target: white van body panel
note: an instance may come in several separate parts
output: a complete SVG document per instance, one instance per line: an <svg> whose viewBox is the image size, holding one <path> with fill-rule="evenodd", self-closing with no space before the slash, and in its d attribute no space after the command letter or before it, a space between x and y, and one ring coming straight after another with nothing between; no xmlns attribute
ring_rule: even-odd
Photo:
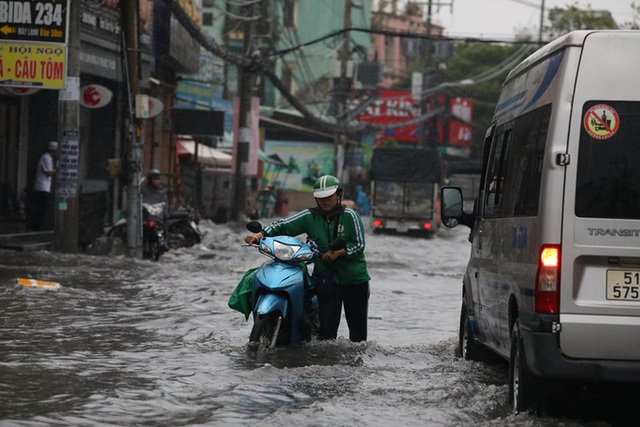
<svg viewBox="0 0 640 427"><path fill-rule="evenodd" d="M640 314L640 301L613 301L605 299L607 269L639 270L640 266L640 220L598 218L582 218L575 215L575 201L578 161L569 163L566 169L566 201L563 213L567 226L563 227L560 315L562 330L559 336L561 349L568 356L578 358L600 358L616 360L640 360L640 335L638 329ZM640 85L638 79L640 68L640 38L637 32L593 32L585 36L575 86L574 107L571 113L568 154L578 160L580 132L585 119L582 106L589 101L600 100L607 104L610 100L621 101L640 101ZM611 258L626 259L629 266L611 264ZM637 163L620 167L640 167Z"/></svg>
<svg viewBox="0 0 640 427"><path fill-rule="evenodd" d="M483 176L473 230L471 256L464 279L464 290L473 337L498 354L510 358L511 332L515 317L527 323L523 330L524 349L532 371L537 375L557 378L627 380L640 375L640 298L633 300L607 299L608 274L615 278L615 271L626 272L640 282L640 214L629 217L597 214L603 205L625 204L620 195L636 196L635 188L617 191L615 200L588 200L589 186L597 182L580 182L579 166L590 160L585 147L605 148L610 138L589 137L588 123L595 123L606 132L620 126L615 119L632 121L636 111L638 124L625 128L630 136L638 125L637 141L640 146L640 31L626 30L574 31L539 50L516 67L506 79L494 116L494 130L486 142ZM535 285L542 245L556 245L560 248L559 311L545 318L535 311ZM501 165L522 181L507 183L500 203L491 201L490 181L492 176L491 165L500 163L497 156L510 149L510 138L518 138L521 164ZM540 172L538 195L527 196L512 189L527 185L527 174L518 175L518 168ZM591 110L601 103L622 114L609 118L605 112L599 120ZM640 147L637 164L633 160L624 161L624 152L615 156L621 168L640 169ZM623 169L610 179L624 178ZM532 160L528 150L541 158ZM625 136L625 144L631 143L630 137Z"/></svg>

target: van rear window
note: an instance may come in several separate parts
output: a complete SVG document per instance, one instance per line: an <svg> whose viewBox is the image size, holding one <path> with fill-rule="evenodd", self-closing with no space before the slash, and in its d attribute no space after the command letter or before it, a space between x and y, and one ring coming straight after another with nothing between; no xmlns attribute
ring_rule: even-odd
<svg viewBox="0 0 640 427"><path fill-rule="evenodd" d="M586 102L583 108L578 158L577 185L575 204L575 214L580 217L624 219L640 219L640 102L596 101Z"/></svg>

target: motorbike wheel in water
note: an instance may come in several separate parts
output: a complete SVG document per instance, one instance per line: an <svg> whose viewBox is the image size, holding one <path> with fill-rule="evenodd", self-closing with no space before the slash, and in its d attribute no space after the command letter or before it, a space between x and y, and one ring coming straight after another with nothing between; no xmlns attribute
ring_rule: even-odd
<svg viewBox="0 0 640 427"><path fill-rule="evenodd" d="M162 249L160 243L157 239L144 239L143 246L143 258L149 258L155 260L153 261L158 261L162 253Z"/></svg>
<svg viewBox="0 0 640 427"><path fill-rule="evenodd" d="M116 243L121 244L126 244L127 238L127 228L126 224L121 224L114 227L110 229L108 233L108 237Z"/></svg>
<svg viewBox="0 0 640 427"><path fill-rule="evenodd" d="M115 226L110 229L107 235L109 239L110 253L114 255L120 255L127 252L127 224L120 224Z"/></svg>
<svg viewBox="0 0 640 427"><path fill-rule="evenodd" d="M248 348L252 351L264 351L279 346L284 346L288 344L288 324L279 313L269 313L265 315L261 314L254 316L254 323L250 335Z"/></svg>
<svg viewBox="0 0 640 427"><path fill-rule="evenodd" d="M201 241L200 237L196 231L192 229L192 227L184 223L177 223L169 226L166 242L168 247L172 249L176 249L182 247L190 247L198 243Z"/></svg>

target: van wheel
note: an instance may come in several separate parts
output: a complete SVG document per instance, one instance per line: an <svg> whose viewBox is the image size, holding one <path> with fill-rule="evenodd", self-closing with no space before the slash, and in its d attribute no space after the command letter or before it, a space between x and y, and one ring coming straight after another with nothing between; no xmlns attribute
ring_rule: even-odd
<svg viewBox="0 0 640 427"><path fill-rule="evenodd" d="M523 342L519 325L517 321L514 324L511 335L511 345L509 367L509 402L515 414L526 411L534 406L537 402L540 389L540 381L529 369L527 365L524 350Z"/></svg>
<svg viewBox="0 0 640 427"><path fill-rule="evenodd" d="M471 331L466 300L463 299L461 310L459 330L459 356L465 360L478 361L484 361L486 351L473 337Z"/></svg>

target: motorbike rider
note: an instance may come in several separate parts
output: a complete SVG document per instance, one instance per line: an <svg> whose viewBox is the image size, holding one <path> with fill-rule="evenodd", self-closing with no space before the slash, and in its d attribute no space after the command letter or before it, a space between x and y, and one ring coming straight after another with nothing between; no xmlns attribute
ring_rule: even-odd
<svg viewBox="0 0 640 427"><path fill-rule="evenodd" d="M341 202L343 190L341 182L333 175L324 175L316 180L313 189L316 206L303 210L288 217L280 219L265 227L262 232L246 236L244 240L248 244L258 243L264 234L271 236L280 235L296 236L305 233L317 243L318 249L323 255L314 261L313 281L319 302L319 316L320 320L319 339L336 339L343 305L351 342L367 341L367 325L369 292L369 277L364 252L365 246L364 227L360 216L352 209L345 207ZM339 238L344 240L346 247L335 250L330 250L330 243Z"/></svg>
<svg viewBox="0 0 640 427"><path fill-rule="evenodd" d="M163 210L161 216L151 214L145 210L143 210L145 219L153 220L161 223L166 230L167 220L169 216L169 204L167 194L161 183L161 172L157 169L150 169L147 175L146 183L140 190L142 205L154 205L163 203Z"/></svg>

